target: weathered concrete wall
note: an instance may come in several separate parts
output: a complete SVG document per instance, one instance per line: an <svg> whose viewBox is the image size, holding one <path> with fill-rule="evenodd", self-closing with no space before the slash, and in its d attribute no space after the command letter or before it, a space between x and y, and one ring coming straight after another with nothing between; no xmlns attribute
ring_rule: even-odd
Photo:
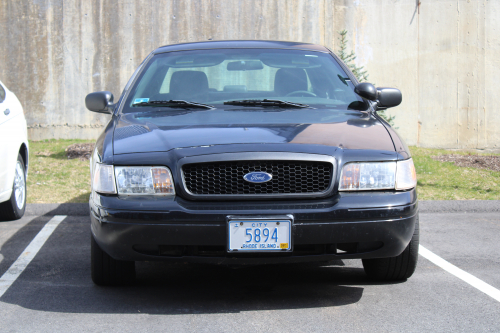
<svg viewBox="0 0 500 333"><path fill-rule="evenodd" d="M408 144L432 147L485 149L500 150L500 114L497 109L500 98L493 90L500 74L500 60L498 56L500 49L500 1L458 0L420 0L394 1L361 0L347 1L335 6L334 24L337 30L347 27L358 58L358 65L365 65L370 75L369 80L379 85L399 87L403 92L403 102L401 106L388 112L396 117L395 124Z"/></svg>
<svg viewBox="0 0 500 333"><path fill-rule="evenodd" d="M146 0L36 0L30 1L0 0L0 77L19 97L25 109L31 139L58 138L96 138L108 117L85 111L84 98L87 93L99 90L111 90L117 98L134 69L151 50L165 44L213 39L261 39L288 40L319 43L338 50L338 30L348 29L350 42L358 56L357 63L368 68L371 81L378 85L399 87L404 93L403 104L392 111L399 131L409 144L430 147L500 149L500 114L496 110L500 97L491 89L500 73L500 21L500 1L442 0L438 1L416 0L175 0L168 1Z"/></svg>
<svg viewBox="0 0 500 333"><path fill-rule="evenodd" d="M321 0L281 1L233 1L181 0L177 1L73 0L44 0L32 1L0 0L0 59L0 76L5 84L16 93L24 106L29 126L30 139L59 138L95 138L106 122L108 116L91 113L84 108L84 98L87 93L100 90L111 90L117 98L135 68L153 49L165 44L213 39L256 39L301 40L330 45L335 37L334 27L324 22L332 22L333 3Z"/></svg>

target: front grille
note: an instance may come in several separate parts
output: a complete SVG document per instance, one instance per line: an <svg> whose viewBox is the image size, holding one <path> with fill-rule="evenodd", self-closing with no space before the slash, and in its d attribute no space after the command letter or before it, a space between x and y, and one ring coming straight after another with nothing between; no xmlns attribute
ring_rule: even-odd
<svg viewBox="0 0 500 333"><path fill-rule="evenodd" d="M188 164L184 165L182 169L184 176L185 186L188 192L194 195L276 195L299 194L310 194L326 192L329 188L332 180L333 166L330 162L312 161L305 161L267 160L265 161L230 161ZM244 175L251 172L264 172L272 174L272 180L264 183L251 183L244 180Z"/></svg>

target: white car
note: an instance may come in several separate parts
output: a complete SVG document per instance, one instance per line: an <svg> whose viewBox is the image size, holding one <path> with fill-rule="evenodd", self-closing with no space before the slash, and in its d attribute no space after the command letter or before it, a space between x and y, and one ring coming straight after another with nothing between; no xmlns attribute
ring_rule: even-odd
<svg viewBox="0 0 500 333"><path fill-rule="evenodd" d="M0 221L15 220L21 218L24 214L26 206L26 184L28 165L28 152L27 125L22 106L15 94L7 89L4 84L0 81Z"/></svg>

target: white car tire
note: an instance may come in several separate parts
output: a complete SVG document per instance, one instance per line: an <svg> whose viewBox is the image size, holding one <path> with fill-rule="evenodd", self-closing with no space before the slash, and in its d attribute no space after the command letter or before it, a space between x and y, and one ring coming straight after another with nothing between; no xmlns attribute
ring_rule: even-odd
<svg viewBox="0 0 500 333"><path fill-rule="evenodd" d="M26 207L26 196L27 192L26 183L26 176L25 165L22 157L19 153L17 160L14 180L11 196L9 200L0 204L0 221L7 221L20 219L24 215Z"/></svg>

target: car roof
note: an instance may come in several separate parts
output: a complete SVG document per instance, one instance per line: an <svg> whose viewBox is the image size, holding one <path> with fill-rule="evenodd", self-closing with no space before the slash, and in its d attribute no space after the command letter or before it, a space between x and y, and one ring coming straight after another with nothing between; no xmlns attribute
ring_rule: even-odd
<svg viewBox="0 0 500 333"><path fill-rule="evenodd" d="M259 48L282 49L295 49L325 52L330 52L330 50L323 46L315 44L298 42L253 40L222 40L220 41L205 41L201 42L185 43L162 46L156 49L153 53L155 54L174 51L210 49L239 48Z"/></svg>

